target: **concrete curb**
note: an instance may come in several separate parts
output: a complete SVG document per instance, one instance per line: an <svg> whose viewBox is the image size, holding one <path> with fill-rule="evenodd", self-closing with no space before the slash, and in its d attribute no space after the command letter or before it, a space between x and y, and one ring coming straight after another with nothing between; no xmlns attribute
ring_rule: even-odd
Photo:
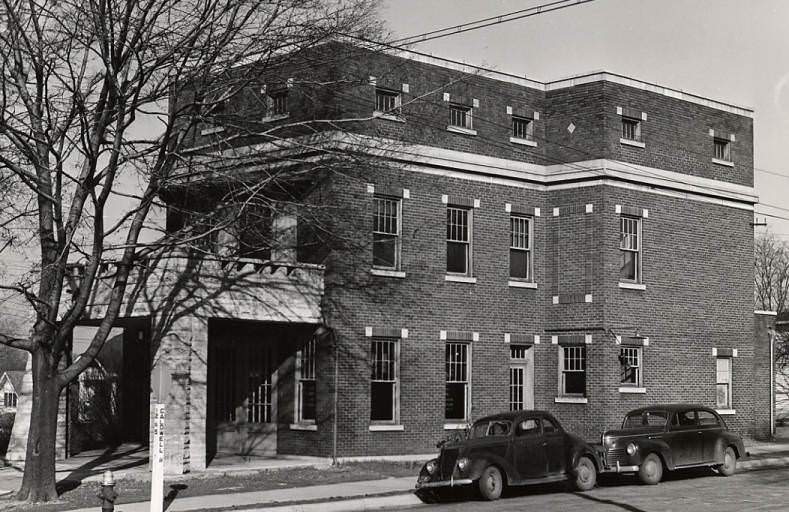
<svg viewBox="0 0 789 512"><path fill-rule="evenodd" d="M769 467L778 467L789 466L789 456L785 456L783 457L772 457L739 461L737 465L737 469L746 471L759 469Z"/></svg>
<svg viewBox="0 0 789 512"><path fill-rule="evenodd" d="M383 508L408 507L423 505L422 501L411 492L379 497L373 496L333 501L327 501L303 504L272 506L264 506L260 508L243 509L243 512L260 512L264 511L285 512L354 512L378 510Z"/></svg>

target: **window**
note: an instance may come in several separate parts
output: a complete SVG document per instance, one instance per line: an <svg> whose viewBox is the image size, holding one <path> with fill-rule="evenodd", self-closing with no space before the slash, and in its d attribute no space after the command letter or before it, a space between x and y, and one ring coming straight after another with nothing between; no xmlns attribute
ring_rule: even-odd
<svg viewBox="0 0 789 512"><path fill-rule="evenodd" d="M625 281L640 282L641 272L640 233L641 229L641 218L622 216L620 219L620 252L621 256L620 273L620 279Z"/></svg>
<svg viewBox="0 0 789 512"><path fill-rule="evenodd" d="M697 426L696 423L695 411L691 410L677 412L674 416L672 420L672 429L678 430L695 428Z"/></svg>
<svg viewBox="0 0 789 512"><path fill-rule="evenodd" d="M518 139L529 140L533 140L533 120L528 118L518 117L513 116L512 120L513 130L513 137Z"/></svg>
<svg viewBox="0 0 789 512"><path fill-rule="evenodd" d="M717 370L716 385L716 408L721 409L732 409L732 398L731 394L732 388L732 358L720 357L716 359Z"/></svg>
<svg viewBox="0 0 789 512"><path fill-rule="evenodd" d="M7 407L16 407L17 405L17 398L18 398L16 393L9 392L5 392L4 395L4 406Z"/></svg>
<svg viewBox="0 0 789 512"><path fill-rule="evenodd" d="M400 94L394 91L384 89L376 88L375 93L375 111L386 114L397 116L401 115L401 99Z"/></svg>
<svg viewBox="0 0 789 512"><path fill-rule="evenodd" d="M714 159L730 162L731 160L731 148L730 141L725 139L718 138L714 138Z"/></svg>
<svg viewBox="0 0 789 512"><path fill-rule="evenodd" d="M471 211L467 209L454 207L447 207L447 272L458 274L471 275L471 224L472 218Z"/></svg>
<svg viewBox="0 0 789 512"><path fill-rule="evenodd" d="M299 423L313 423L316 419L316 341L313 337L301 350L297 352L296 359L297 406L296 421Z"/></svg>
<svg viewBox="0 0 789 512"><path fill-rule="evenodd" d="M527 356L530 347L526 345L510 345L510 358L511 362L510 371L510 411L527 409L526 396Z"/></svg>
<svg viewBox="0 0 789 512"><path fill-rule="evenodd" d="M705 410L697 410L698 425L705 427L710 427L712 428L720 426L717 418L712 412Z"/></svg>
<svg viewBox="0 0 789 512"><path fill-rule="evenodd" d="M624 347L620 349L619 359L620 365L620 383L624 385L641 386L641 347Z"/></svg>
<svg viewBox="0 0 789 512"><path fill-rule="evenodd" d="M470 393L469 386L469 345L465 343L447 342L445 350L446 384L445 403L445 419L450 420L459 420L464 421L468 419Z"/></svg>
<svg viewBox="0 0 789 512"><path fill-rule="evenodd" d="M549 418L545 416L542 420L543 432L545 434L551 434L559 431L559 428L556 423Z"/></svg>
<svg viewBox="0 0 789 512"><path fill-rule="evenodd" d="M450 104L450 118L449 125L451 126L473 130L472 115L472 107L458 104Z"/></svg>
<svg viewBox="0 0 789 512"><path fill-rule="evenodd" d="M641 124L640 120L632 118L627 117L623 117L621 121L622 123L622 133L621 138L627 140L641 142Z"/></svg>
<svg viewBox="0 0 789 512"><path fill-rule="evenodd" d="M373 198L373 266L379 268L398 269L400 265L400 233L401 201L397 199L377 196Z"/></svg>
<svg viewBox="0 0 789 512"><path fill-rule="evenodd" d="M561 373L560 392L561 396L577 396L581 397L585 396L586 356L586 346L565 346L561 347L560 368Z"/></svg>
<svg viewBox="0 0 789 512"><path fill-rule="evenodd" d="M510 217L511 234L510 257L510 277L519 279L532 280L531 227L532 227L531 218L514 215Z"/></svg>
<svg viewBox="0 0 789 512"><path fill-rule="evenodd" d="M516 436L536 436L540 434L540 419L527 419L520 422L516 430Z"/></svg>
<svg viewBox="0 0 789 512"><path fill-rule="evenodd" d="M387 338L373 338L371 344L371 389L370 394L371 406L370 421L398 422L398 371L398 346L397 339Z"/></svg>
<svg viewBox="0 0 789 512"><path fill-rule="evenodd" d="M288 89L281 89L283 90L274 91L269 94L270 99L268 103L269 109L268 116L282 116L289 113L288 106Z"/></svg>

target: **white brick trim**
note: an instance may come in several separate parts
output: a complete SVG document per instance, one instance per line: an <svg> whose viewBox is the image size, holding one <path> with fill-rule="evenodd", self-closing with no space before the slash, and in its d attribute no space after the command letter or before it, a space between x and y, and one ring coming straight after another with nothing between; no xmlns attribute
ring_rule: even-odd
<svg viewBox="0 0 789 512"><path fill-rule="evenodd" d="M560 216L560 210L558 207L554 207L553 210L553 216L556 217Z"/></svg>
<svg viewBox="0 0 789 512"><path fill-rule="evenodd" d="M538 335L534 335L534 344L540 344L540 336Z"/></svg>
<svg viewBox="0 0 789 512"><path fill-rule="evenodd" d="M401 91L404 93L409 93L410 91L410 87L408 83L405 83L401 84Z"/></svg>
<svg viewBox="0 0 789 512"><path fill-rule="evenodd" d="M505 203L505 212L510 213L512 209L512 207L510 203Z"/></svg>
<svg viewBox="0 0 789 512"><path fill-rule="evenodd" d="M551 338L551 344L556 345L558 345L558 336L556 335L552 335Z"/></svg>
<svg viewBox="0 0 789 512"><path fill-rule="evenodd" d="M593 213L594 205L591 203L585 205L585 213Z"/></svg>
<svg viewBox="0 0 789 512"><path fill-rule="evenodd" d="M585 302L588 303L592 303L593 301L593 295L591 294L586 294L585 297Z"/></svg>
<svg viewBox="0 0 789 512"><path fill-rule="evenodd" d="M371 326L366 326L365 329L365 336L368 337L372 337L373 329Z"/></svg>
<svg viewBox="0 0 789 512"><path fill-rule="evenodd" d="M441 202L444 204L448 204L448 195L444 194L441 197Z"/></svg>
<svg viewBox="0 0 789 512"><path fill-rule="evenodd" d="M754 310L754 314L765 315L773 316L777 316L777 312L776 311L758 310Z"/></svg>
<svg viewBox="0 0 789 512"><path fill-rule="evenodd" d="M509 342L510 344L510 333L504 333L504 343L508 344Z"/></svg>
<svg viewBox="0 0 789 512"><path fill-rule="evenodd" d="M540 217L541 215L541 210L539 207L535 207L534 210L534 216L536 217Z"/></svg>
<svg viewBox="0 0 789 512"><path fill-rule="evenodd" d="M506 108L506 113L507 115L511 115L513 114L513 110L512 106L507 105Z"/></svg>
<svg viewBox="0 0 789 512"><path fill-rule="evenodd" d="M403 424L374 424L368 426L368 430L372 432L378 432L399 431L405 431Z"/></svg>
<svg viewBox="0 0 789 512"><path fill-rule="evenodd" d="M624 394L645 394L647 389L643 387L623 386L618 387L618 392Z"/></svg>
<svg viewBox="0 0 789 512"><path fill-rule="evenodd" d="M409 335L409 330L405 328L401 329L401 338L403 339L407 339Z"/></svg>
<svg viewBox="0 0 789 512"><path fill-rule="evenodd" d="M589 400L585 397L555 397L554 401L555 403L576 404L587 404Z"/></svg>
<svg viewBox="0 0 789 512"><path fill-rule="evenodd" d="M443 101L448 102L450 101L450 93L446 92L444 92L443 95Z"/></svg>
<svg viewBox="0 0 789 512"><path fill-rule="evenodd" d="M585 344L592 344L593 338L594 337L590 334L586 334L585 337Z"/></svg>
<svg viewBox="0 0 789 512"><path fill-rule="evenodd" d="M405 199L410 199L410 189L404 188L402 193L402 197Z"/></svg>
<svg viewBox="0 0 789 512"><path fill-rule="evenodd" d="M375 194L375 188L374 184L367 183L366 188L367 193Z"/></svg>
<svg viewBox="0 0 789 512"><path fill-rule="evenodd" d="M445 341L447 338L447 334L446 330L441 330L439 334L439 339L443 341Z"/></svg>

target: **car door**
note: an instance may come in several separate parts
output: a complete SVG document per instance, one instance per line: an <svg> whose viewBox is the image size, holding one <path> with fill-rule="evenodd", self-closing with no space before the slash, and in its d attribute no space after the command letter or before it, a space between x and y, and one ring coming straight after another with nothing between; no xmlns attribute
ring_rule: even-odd
<svg viewBox="0 0 789 512"><path fill-rule="evenodd" d="M545 448L542 433L541 422L539 418L524 418L516 426L515 435L513 439L514 464L519 474L521 479L541 478L546 474L547 468L547 462L545 454Z"/></svg>
<svg viewBox="0 0 789 512"><path fill-rule="evenodd" d="M666 441L670 448L675 466L691 465L700 463L703 456L702 449L702 432L699 430L696 419L696 411L692 409L675 411L670 425L670 430L666 437Z"/></svg>
<svg viewBox="0 0 789 512"><path fill-rule="evenodd" d="M565 471L566 457L565 437L563 432L554 419L547 417L542 417L543 431L543 443L547 460L547 470L548 474L553 474Z"/></svg>
<svg viewBox="0 0 789 512"><path fill-rule="evenodd" d="M711 411L699 409L697 413L698 426L702 433L702 462L715 462L715 452L717 443L722 433L722 427L717 417Z"/></svg>

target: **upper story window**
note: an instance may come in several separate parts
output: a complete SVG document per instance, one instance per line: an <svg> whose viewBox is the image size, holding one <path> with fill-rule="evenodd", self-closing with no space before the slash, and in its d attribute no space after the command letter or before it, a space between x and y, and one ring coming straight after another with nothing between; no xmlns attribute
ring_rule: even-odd
<svg viewBox="0 0 789 512"><path fill-rule="evenodd" d="M641 281L641 254L640 250L641 240L641 219L636 217L622 216L620 219L620 252L621 256L620 271L620 280L628 281L637 283Z"/></svg>
<svg viewBox="0 0 789 512"><path fill-rule="evenodd" d="M719 160L727 162L731 162L731 143L729 140L715 137L713 140L714 147L714 151L713 158Z"/></svg>
<svg viewBox="0 0 789 512"><path fill-rule="evenodd" d="M378 112L395 116L401 115L401 98L400 93L388 89L376 88L375 93L375 111Z"/></svg>
<svg viewBox="0 0 789 512"><path fill-rule="evenodd" d="M400 266L401 239L400 234L402 212L401 207L401 200L396 198L380 196L374 196L373 201L373 266L378 268L391 269L397 270Z"/></svg>
<svg viewBox="0 0 789 512"><path fill-rule="evenodd" d="M283 116L289 114L288 99L288 88L278 90L268 93L269 98L268 105L268 116Z"/></svg>
<svg viewBox="0 0 789 512"><path fill-rule="evenodd" d="M449 126L473 130L473 111L472 107L460 104L452 103L449 105L450 113Z"/></svg>
<svg viewBox="0 0 789 512"><path fill-rule="evenodd" d="M513 116L512 121L513 130L512 137L517 139L533 141L534 136L534 120L527 118Z"/></svg>
<svg viewBox="0 0 789 512"><path fill-rule="evenodd" d="M625 140L639 142L641 141L641 121L638 119L627 117L622 117L621 121L622 125L622 131L621 138Z"/></svg>
<svg viewBox="0 0 789 512"><path fill-rule="evenodd" d="M447 254L446 258L447 268L447 272L455 274L471 275L471 242L472 210L458 207L447 207Z"/></svg>
<svg viewBox="0 0 789 512"><path fill-rule="evenodd" d="M532 232L532 223L531 218L517 215L511 215L510 220L510 277L518 279L532 280L532 252L531 248Z"/></svg>

